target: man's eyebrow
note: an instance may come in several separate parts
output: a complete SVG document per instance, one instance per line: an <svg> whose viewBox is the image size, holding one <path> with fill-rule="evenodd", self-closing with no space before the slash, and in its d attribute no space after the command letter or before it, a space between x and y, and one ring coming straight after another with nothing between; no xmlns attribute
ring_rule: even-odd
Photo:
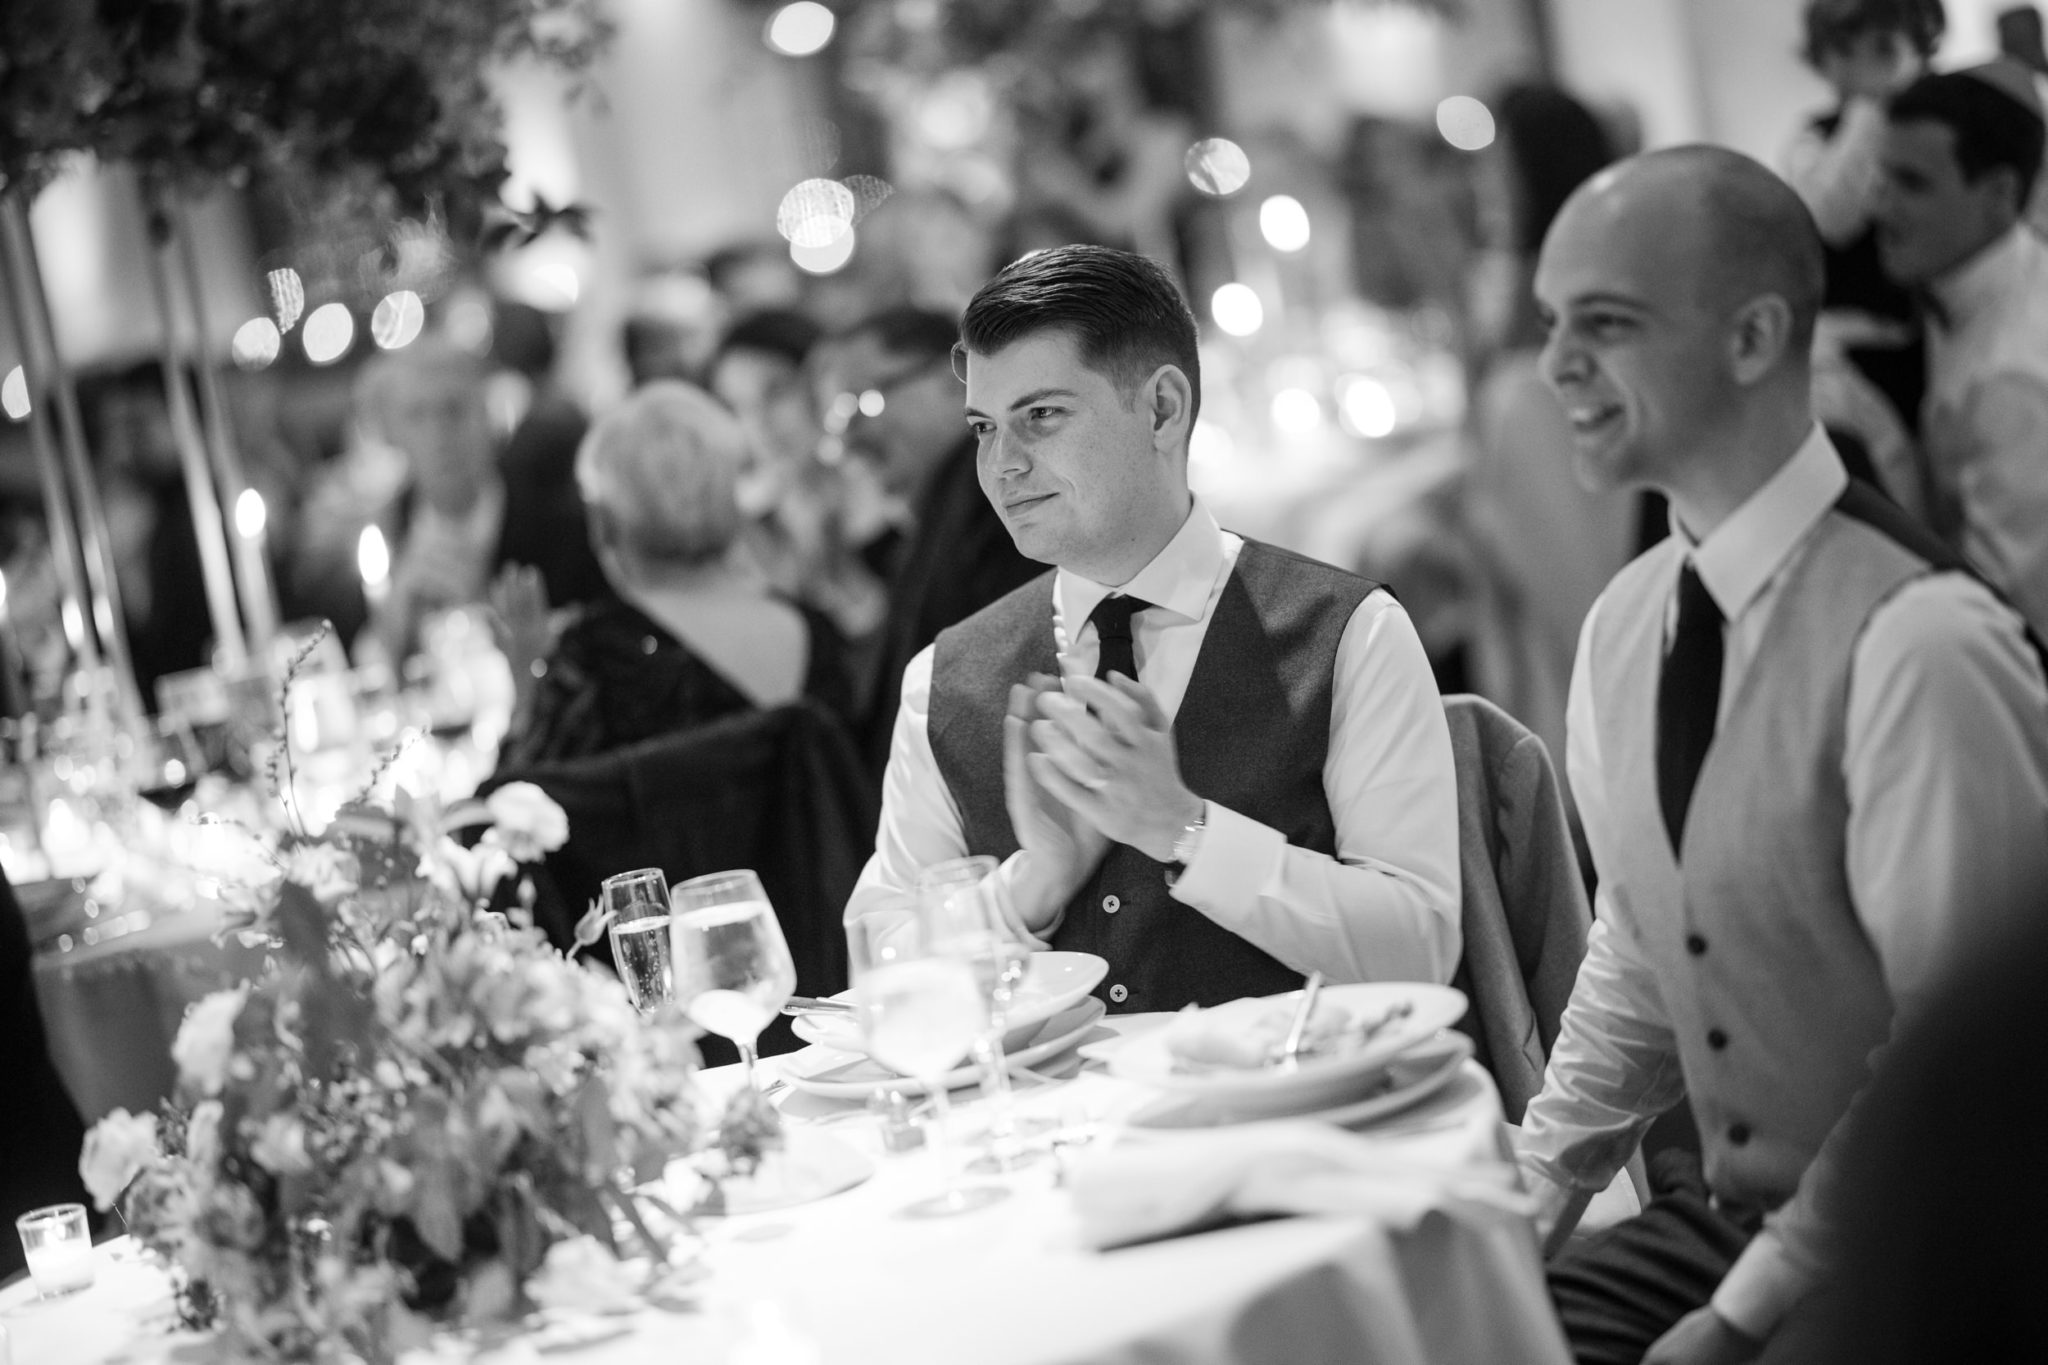
<svg viewBox="0 0 2048 1365"><path fill-rule="evenodd" d="M1046 387L1027 392L1011 402L1007 410L1013 411L1038 403L1047 398L1056 397L1076 398L1080 396L1077 391L1059 387ZM984 418L988 415L970 405L965 408L964 415L968 417L980 417Z"/></svg>
<svg viewBox="0 0 2048 1365"><path fill-rule="evenodd" d="M1562 308L1569 309L1603 306L1612 307L1616 306L1639 312L1650 312L1654 311L1647 301L1622 293L1603 291L1594 291L1574 296L1563 303Z"/></svg>

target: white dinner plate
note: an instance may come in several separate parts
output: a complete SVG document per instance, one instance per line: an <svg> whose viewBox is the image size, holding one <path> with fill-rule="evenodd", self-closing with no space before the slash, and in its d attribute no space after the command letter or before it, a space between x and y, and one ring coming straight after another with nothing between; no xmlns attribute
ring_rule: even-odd
<svg viewBox="0 0 2048 1365"><path fill-rule="evenodd" d="M1107 1068L1117 1077L1172 1093L1209 1099L1248 1116L1335 1106L1361 1099L1390 1061L1461 1018L1468 1002L1455 988L1426 983L1367 983L1325 987L1319 1001L1347 1012L1355 1024L1379 1019L1405 1003L1407 1014L1387 1024L1362 1045L1344 1051L1309 1057L1294 1067L1181 1069L1167 1043L1174 1026L1145 1032L1112 1053ZM1228 1029L1235 1022L1249 1023L1297 998L1291 994L1233 1001L1206 1012L1208 1027Z"/></svg>
<svg viewBox="0 0 2048 1365"><path fill-rule="evenodd" d="M900 1075L868 1057L814 1045L774 1060L793 1088L809 1094L836 1099L863 1099L880 1090L895 1089L907 1095L923 1094L927 1088L922 1081ZM1054 1017L1041 1023L1020 1049L1005 1048L1006 1061L1011 1070L1035 1066L1074 1046L1104 1014L1106 1008L1101 1000L1085 998ZM949 1091L979 1082L982 1069L971 1062L948 1073L941 1081Z"/></svg>
<svg viewBox="0 0 2048 1365"><path fill-rule="evenodd" d="M1442 1089L1458 1075L1463 1063L1473 1055L1473 1042L1462 1033L1446 1032L1422 1042L1388 1063L1369 1092L1362 1098L1336 1106L1247 1113L1205 1096L1163 1095L1133 1112L1125 1121L1130 1128L1149 1134L1201 1130L1247 1122L1307 1118L1346 1128L1358 1128L1406 1110Z"/></svg>
<svg viewBox="0 0 2048 1365"><path fill-rule="evenodd" d="M1037 1037L1043 1023L1065 1012L1085 996L1103 979L1109 969L1105 958L1082 952L1043 951L1031 954L1026 974L1014 990L1005 1037L1005 1052L1020 1050ZM850 1015L805 1014L795 1017L791 1030L805 1042L865 1057L866 1048L857 1019ZM854 991L843 991L830 998L851 1001Z"/></svg>

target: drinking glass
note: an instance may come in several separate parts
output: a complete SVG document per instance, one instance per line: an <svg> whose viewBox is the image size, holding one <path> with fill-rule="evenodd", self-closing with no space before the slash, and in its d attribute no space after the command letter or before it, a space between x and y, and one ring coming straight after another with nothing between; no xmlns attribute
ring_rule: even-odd
<svg viewBox="0 0 2048 1365"><path fill-rule="evenodd" d="M1022 1147L1003 1050L1003 1039L1015 988L1029 967L1029 951L1011 937L990 888L997 860L983 854L943 861L922 871L917 882L918 912L933 951L967 963L986 1004L986 1021L973 1046L991 1108L987 1150L974 1169L1010 1170L1040 1159Z"/></svg>
<svg viewBox="0 0 2048 1365"><path fill-rule="evenodd" d="M189 722L181 716L166 715L156 722L155 745L147 747L138 776L138 796L165 811L176 812L193 793L206 769L204 753Z"/></svg>
<svg viewBox="0 0 2048 1365"><path fill-rule="evenodd" d="M674 998L670 925L670 899L666 875L658 868L644 868L606 878L602 884L602 907L610 914L609 930L616 970L636 1008L647 1014Z"/></svg>
<svg viewBox="0 0 2048 1365"><path fill-rule="evenodd" d="M84 1205L73 1203L37 1208L15 1219L29 1272L40 1297L47 1299L90 1287L95 1281L95 1267Z"/></svg>
<svg viewBox="0 0 2048 1365"><path fill-rule="evenodd" d="M796 988L795 968L782 930L756 874L747 869L696 876L673 889L671 922L676 994L691 1019L704 1029L730 1039L740 1050L749 1087L755 1084L755 1048L760 1032L774 1019Z"/></svg>
<svg viewBox="0 0 2048 1365"><path fill-rule="evenodd" d="M869 1054L876 1062L922 1082L933 1102L928 1147L946 1175L942 1192L904 1207L899 1215L912 1218L948 1217L972 1211L1009 1197L1001 1186L963 1186L950 1153L951 1112L946 1077L971 1050L976 1036L986 1029L986 1003L969 963L934 951L914 902L906 899L900 906L863 914L847 927L854 998Z"/></svg>

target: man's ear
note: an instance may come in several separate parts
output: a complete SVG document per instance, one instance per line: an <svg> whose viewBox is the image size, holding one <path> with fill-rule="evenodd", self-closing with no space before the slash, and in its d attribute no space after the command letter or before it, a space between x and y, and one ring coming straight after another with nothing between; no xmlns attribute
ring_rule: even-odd
<svg viewBox="0 0 2048 1365"><path fill-rule="evenodd" d="M2005 221L2007 226L2023 217L2027 206L2027 196L2022 193L2020 177L2012 166L1996 165L1986 168L1971 184L1972 188L1988 194L2001 209L2001 216L2010 215Z"/></svg>
<svg viewBox="0 0 2048 1365"><path fill-rule="evenodd" d="M1155 446L1176 450L1183 448L1192 424L1194 397L1192 385L1186 374L1177 365L1167 364L1159 367L1147 380L1141 391L1141 397L1148 415Z"/></svg>
<svg viewBox="0 0 2048 1365"><path fill-rule="evenodd" d="M1728 355L1731 374L1738 384L1750 385L1774 371L1793 345L1793 309L1782 295L1773 293L1757 296L1738 308L1731 322L1728 334Z"/></svg>

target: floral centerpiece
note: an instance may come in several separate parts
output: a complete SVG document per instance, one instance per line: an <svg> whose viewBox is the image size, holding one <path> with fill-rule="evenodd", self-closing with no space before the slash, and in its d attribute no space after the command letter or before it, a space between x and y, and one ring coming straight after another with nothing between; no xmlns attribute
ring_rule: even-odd
<svg viewBox="0 0 2048 1365"><path fill-rule="evenodd" d="M178 1089L158 1114L112 1113L87 1134L80 1171L102 1209L118 1201L132 1234L171 1265L188 1325L217 1326L232 1355L242 1359L391 1361L435 1320L502 1321L526 1307L526 1289L551 1258L584 1277L632 1241L662 1260L666 1247L649 1222L672 1229L676 1213L634 1189L680 1155L705 1155L712 1197L719 1174L748 1171L775 1135L764 1110L748 1091L723 1114L707 1109L694 1082L696 1030L672 1007L642 1019L613 976L563 955L526 921L516 895L503 913L487 908L525 862L565 841L567 817L535 786L515 784L446 812L401 794L387 805L352 803L319 839L290 831L275 850L276 877L244 893L229 930L275 945L259 978L193 1006L174 1042ZM595 911L577 930L578 950L603 931ZM453 832L482 825L481 837L466 847Z"/></svg>

